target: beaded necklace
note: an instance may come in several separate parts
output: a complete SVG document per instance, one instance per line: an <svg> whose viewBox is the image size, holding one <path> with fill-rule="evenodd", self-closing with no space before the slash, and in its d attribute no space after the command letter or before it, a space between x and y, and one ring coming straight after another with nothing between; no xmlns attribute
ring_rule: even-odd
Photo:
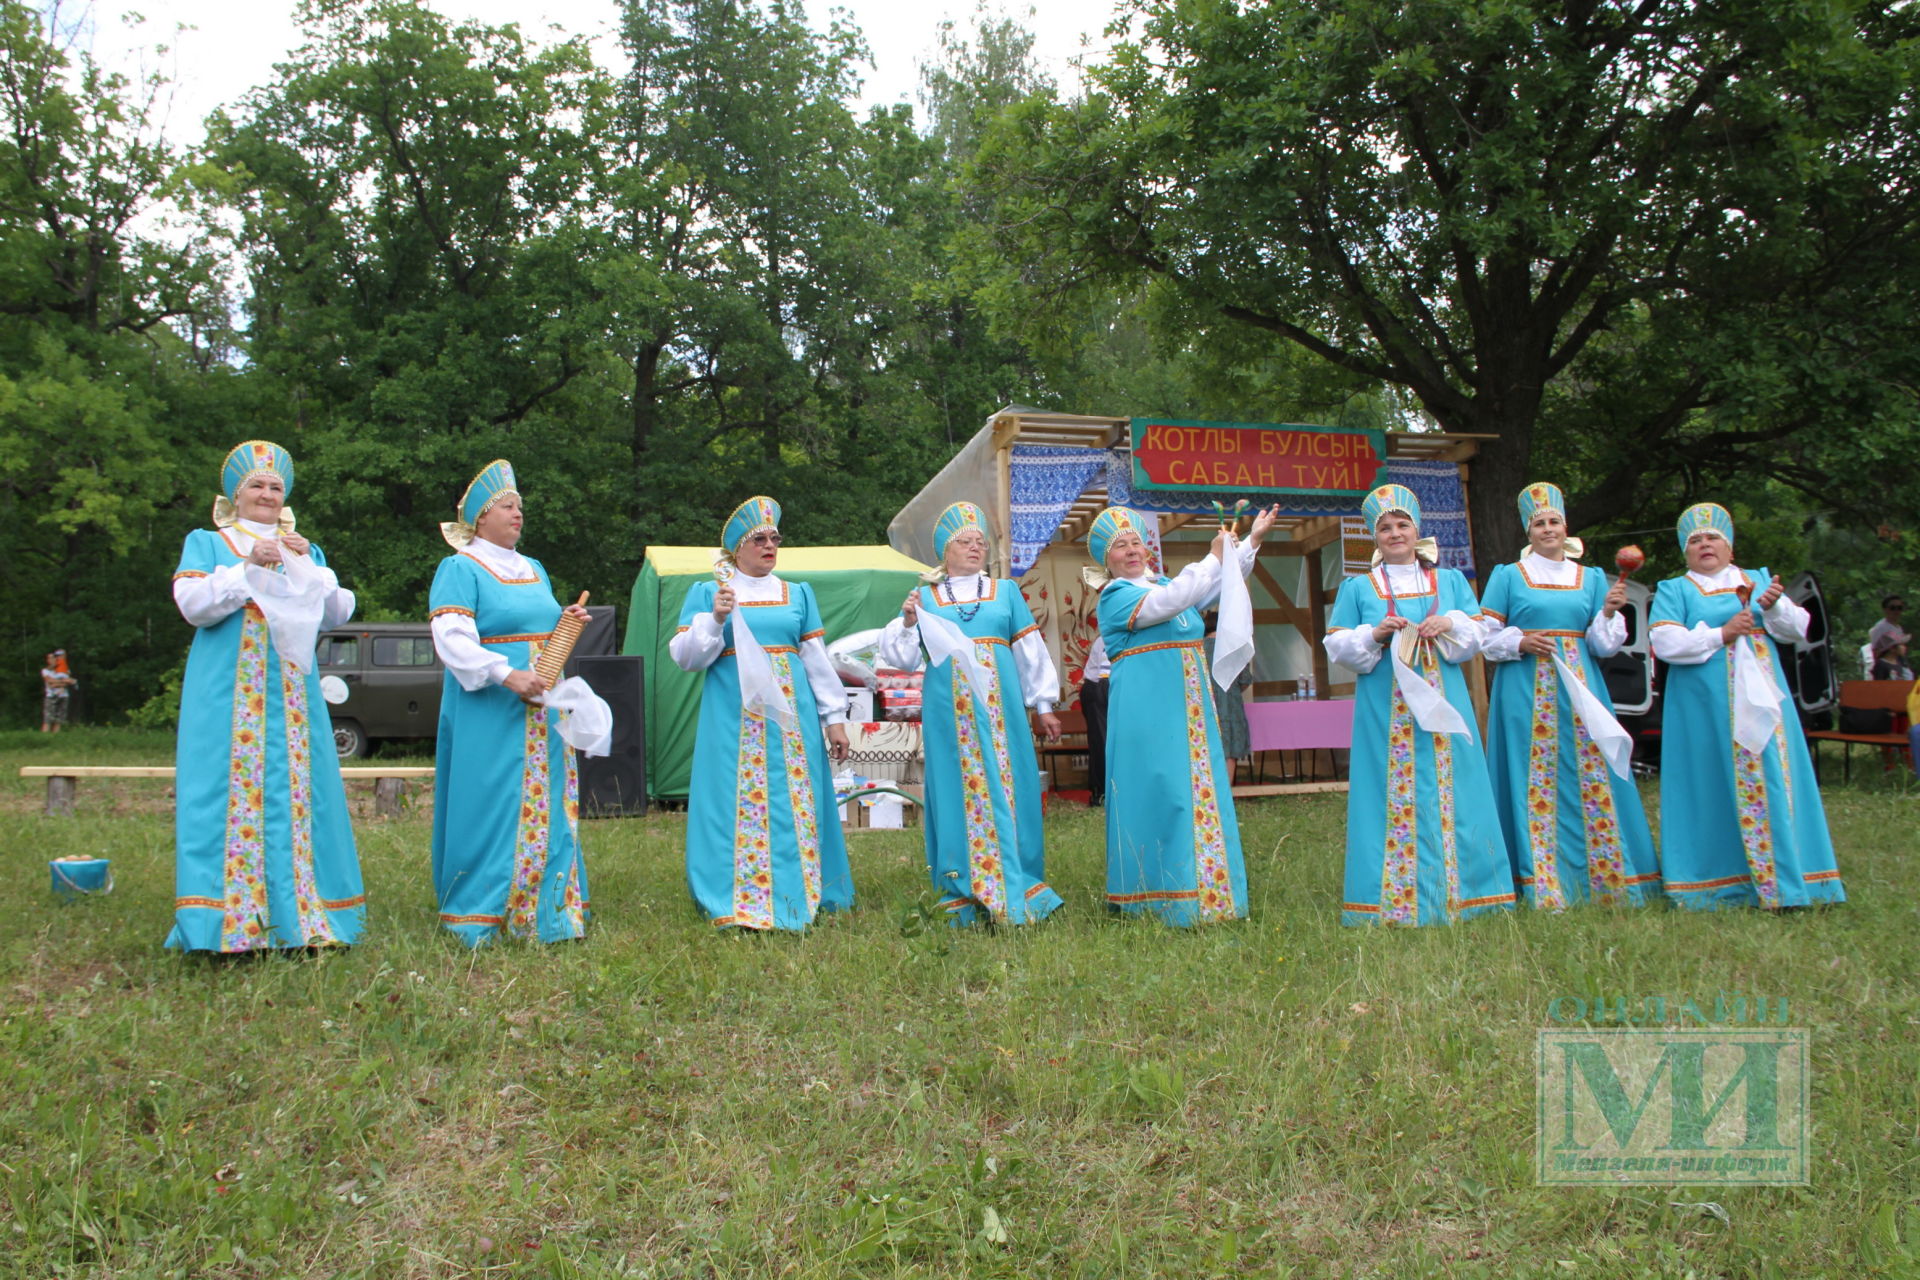
<svg viewBox="0 0 1920 1280"><path fill-rule="evenodd" d="M986 574L981 572L976 595L970 611L966 605L959 601L953 587L953 580L950 574L943 578L942 584L962 622L972 622L984 605L987 582Z"/></svg>

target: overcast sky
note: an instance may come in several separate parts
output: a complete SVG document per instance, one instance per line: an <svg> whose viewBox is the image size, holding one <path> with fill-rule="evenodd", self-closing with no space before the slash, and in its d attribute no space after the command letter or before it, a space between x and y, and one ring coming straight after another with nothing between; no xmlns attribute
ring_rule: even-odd
<svg viewBox="0 0 1920 1280"><path fill-rule="evenodd" d="M272 75L271 68L302 41L291 0L94 0L88 40L101 63L126 70L157 64L176 85L166 134L177 143L197 142L206 113L233 102ZM965 29L973 24L974 0L846 0L835 7L847 10L868 41L877 66L866 71L862 105L906 101L917 105L918 63L933 60L939 23L950 18ZM432 0L432 7L450 17L501 25L516 21L529 36L540 36L552 24L566 34L596 38L598 59L604 66L616 63L615 0ZM1050 0L1029 13L1023 0L988 0L990 12L1014 16L1036 35L1036 59L1063 86L1078 83L1072 64L1083 55L1083 36L1098 50L1107 46L1102 32L1111 16L1115 0ZM826 23L829 6L822 0L807 6L808 17L819 27ZM130 32L119 19L131 8L146 20ZM156 64L150 48L162 42L171 46L171 55ZM69 19L87 7L65 0L62 16ZM175 36L180 24L193 28Z"/></svg>

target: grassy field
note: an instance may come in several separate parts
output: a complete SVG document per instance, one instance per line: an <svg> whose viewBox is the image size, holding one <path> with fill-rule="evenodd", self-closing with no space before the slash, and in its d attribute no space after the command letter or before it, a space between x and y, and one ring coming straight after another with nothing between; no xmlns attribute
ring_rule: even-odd
<svg viewBox="0 0 1920 1280"><path fill-rule="evenodd" d="M118 1277L955 1276L1805 1277L1920 1274L1920 1069L1916 1069L1920 795L1877 779L1826 795L1851 904L1781 917L1644 911L1496 916L1445 929L1384 933L1337 924L1344 796L1270 800L1242 808L1253 919L1188 934L1103 913L1100 818L1069 806L1050 817L1050 876L1069 906L1047 925L1001 935L919 928L924 879L917 831L851 837L859 907L804 937L715 936L686 900L677 815L587 825L595 923L585 944L466 951L437 929L428 881L428 814L357 823L372 908L370 942L348 953L221 962L170 955L171 831L163 783L81 784L78 817L40 817L41 783L15 777L21 763L169 761L168 738L76 732L56 742L0 734L0 1081L0 1274ZM1541 1188L1533 1170L1535 1039L1560 995L1711 1000L1720 992L1784 999L1812 1038L1813 1179L1805 1188ZM118 883L111 896L55 908L44 860L70 851L112 855Z"/></svg>

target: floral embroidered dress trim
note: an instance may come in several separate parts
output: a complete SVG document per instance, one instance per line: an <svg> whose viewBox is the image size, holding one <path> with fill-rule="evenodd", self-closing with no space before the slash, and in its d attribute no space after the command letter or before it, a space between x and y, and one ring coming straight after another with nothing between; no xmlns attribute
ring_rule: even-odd
<svg viewBox="0 0 1920 1280"><path fill-rule="evenodd" d="M1753 885L1763 907L1774 908L1780 905L1767 783L1762 755L1748 751L1732 738L1735 691L1735 668L1730 653L1724 655L1729 736L1728 744L1732 754L1736 809L1740 834Z"/></svg>
<svg viewBox="0 0 1920 1280"><path fill-rule="evenodd" d="M1626 856L1620 831L1610 769L1587 728L1572 717L1584 830L1588 887L1595 900L1608 906L1617 903L1632 881L1626 874ZM1564 637L1560 642L1562 658L1582 684L1588 683L1578 640Z"/></svg>
<svg viewBox="0 0 1920 1280"><path fill-rule="evenodd" d="M967 842L968 892L972 900L996 919L1004 918L1006 911L1003 847L994 812L992 786L987 774L980 713L969 681L956 669L952 679L952 703L964 801L963 806ZM1005 790L1011 804L1011 786Z"/></svg>
<svg viewBox="0 0 1920 1280"><path fill-rule="evenodd" d="M521 812L516 841L513 872L505 909L506 931L511 937L538 938L538 910L542 879L550 845L551 797L547 707L528 705L524 717ZM528 664L530 669L537 659L542 646L536 641L529 644Z"/></svg>
<svg viewBox="0 0 1920 1280"><path fill-rule="evenodd" d="M820 837L806 740L798 727L787 729L782 727L783 760L792 821L801 868L805 897L807 918L810 923L818 912L821 896ZM787 654L772 655L775 673L788 704L798 709L800 704L796 698L792 656Z"/></svg>
<svg viewBox="0 0 1920 1280"><path fill-rule="evenodd" d="M1414 925L1418 923L1417 882L1417 829L1415 728L1411 712L1395 681L1391 683L1386 771L1386 812L1379 913L1384 922L1394 925Z"/></svg>
<svg viewBox="0 0 1920 1280"><path fill-rule="evenodd" d="M459 553L503 585L523 585L536 584L540 581L537 575L525 578L505 578L478 556L464 550Z"/></svg>
<svg viewBox="0 0 1920 1280"><path fill-rule="evenodd" d="M293 884L297 913L305 943L312 945L338 941L316 885L312 833L312 777L310 753L310 725L305 676L285 658L280 659L281 690L288 765L288 788Z"/></svg>
<svg viewBox="0 0 1920 1280"><path fill-rule="evenodd" d="M1527 830L1535 905L1548 910L1564 910L1567 903L1560 872L1557 829L1559 809L1558 765L1560 750L1560 696L1558 671L1551 660L1536 656L1533 660L1532 727L1529 748L1526 800Z"/></svg>
<svg viewBox="0 0 1920 1280"><path fill-rule="evenodd" d="M1795 800L1793 788L1793 778L1784 727L1775 731L1771 743L1775 755L1786 803L1787 820L1791 825L1795 816ZM1777 655L1762 634L1755 634L1750 637L1757 657L1763 668L1772 676ZM1783 704L1783 710L1793 706L1790 696Z"/></svg>
<svg viewBox="0 0 1920 1280"><path fill-rule="evenodd" d="M244 951L268 945L269 909L265 871L264 799L267 623L257 604L249 601L244 609L235 680L229 768L229 785L223 877L224 893L221 950Z"/></svg>
<svg viewBox="0 0 1920 1280"><path fill-rule="evenodd" d="M734 848L733 914L728 920L714 922L761 930L773 929L771 850L771 824L765 718L742 710L736 771L736 803L737 821Z"/></svg>
<svg viewBox="0 0 1920 1280"><path fill-rule="evenodd" d="M1449 734L1432 734L1438 806L1446 887L1446 910L1450 920L1466 905L1462 902L1458 860L1453 763L1454 736ZM1437 687L1444 689L1444 674L1434 646L1422 646L1423 676ZM1500 900L1511 901L1512 894Z"/></svg>
<svg viewBox="0 0 1920 1280"><path fill-rule="evenodd" d="M579 838L578 772L575 752L570 748L563 747L564 770L563 777L563 814L567 830L572 837L575 851L562 892L561 913L574 937L584 936L586 905L580 887L584 855Z"/></svg>
<svg viewBox="0 0 1920 1280"><path fill-rule="evenodd" d="M1219 801L1213 773L1206 715L1212 699L1205 685L1203 656L1193 648L1181 649L1191 792L1192 827L1199 917L1203 922L1234 918L1239 914L1233 895Z"/></svg>

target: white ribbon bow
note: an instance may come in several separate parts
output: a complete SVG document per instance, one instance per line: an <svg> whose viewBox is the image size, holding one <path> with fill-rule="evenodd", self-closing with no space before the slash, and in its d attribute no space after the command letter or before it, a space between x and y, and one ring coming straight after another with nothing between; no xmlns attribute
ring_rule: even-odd
<svg viewBox="0 0 1920 1280"><path fill-rule="evenodd" d="M1217 608L1217 626L1212 678L1221 690L1230 690L1235 680L1251 661L1254 654L1252 605L1235 539L1229 532L1221 565L1221 586Z"/></svg>

